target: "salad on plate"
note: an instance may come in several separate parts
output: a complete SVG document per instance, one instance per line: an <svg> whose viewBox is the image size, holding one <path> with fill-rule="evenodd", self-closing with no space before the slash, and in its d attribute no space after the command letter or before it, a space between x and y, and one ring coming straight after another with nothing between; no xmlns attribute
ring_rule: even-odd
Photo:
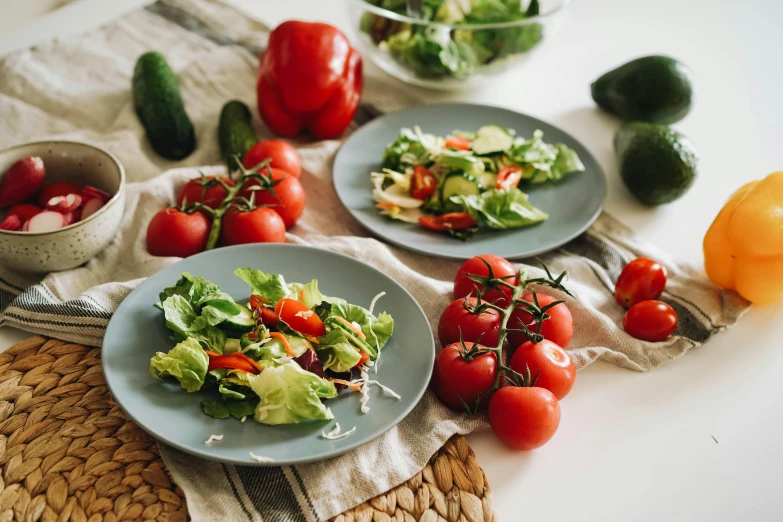
<svg viewBox="0 0 783 522"><path fill-rule="evenodd" d="M576 151L561 143L549 144L543 141L543 132L537 130L529 140L517 135L514 130L494 125L486 125L473 132L454 130L449 136L441 137L425 133L418 127L401 129L398 138L385 148L380 172L372 172L373 197L380 213L392 219L413 223L466 240L480 229L499 230L525 227L547 220L548 214L532 205L520 187L558 181L570 173L585 171Z"/></svg>
<svg viewBox="0 0 783 522"><path fill-rule="evenodd" d="M176 380L188 393L211 389L219 392L219 399L203 401L201 405L204 413L216 419L235 418L243 422L248 418L267 425L291 424L312 420L329 420L335 418L324 400L336 398L341 387L359 391L361 412L367 412L367 386L378 385L393 397L395 393L369 377L367 370L378 363L381 351L391 337L394 324L392 317L384 312L375 315L372 310L382 293L375 298L368 309L321 293L316 279L306 283L287 283L282 275L266 273L258 269L238 268L233 273L249 285L249 303L240 304L213 283L201 277L186 273L172 286L164 289L156 306L161 309L175 345L168 353L158 352L150 361L150 373L154 378ZM326 438L341 436L331 432Z"/></svg>

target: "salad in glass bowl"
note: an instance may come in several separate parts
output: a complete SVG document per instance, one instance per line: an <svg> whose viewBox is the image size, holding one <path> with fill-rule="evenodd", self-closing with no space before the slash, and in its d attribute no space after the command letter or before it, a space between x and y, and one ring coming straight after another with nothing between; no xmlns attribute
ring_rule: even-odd
<svg viewBox="0 0 783 522"><path fill-rule="evenodd" d="M523 60L553 34L560 25L562 14L571 0L423 0L421 19L408 16L406 0L349 0L347 4L354 28L358 33L358 47L365 56L370 56L376 64L388 73L406 82L431 88L446 89L460 88L475 83L485 76L504 72Z"/></svg>

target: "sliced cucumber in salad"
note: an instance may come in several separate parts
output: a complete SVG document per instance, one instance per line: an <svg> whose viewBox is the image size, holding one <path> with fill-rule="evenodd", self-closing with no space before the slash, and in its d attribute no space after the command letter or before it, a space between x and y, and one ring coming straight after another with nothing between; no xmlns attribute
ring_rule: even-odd
<svg viewBox="0 0 783 522"><path fill-rule="evenodd" d="M443 183L441 187L441 200L446 201L453 195L461 196L476 195L480 193L479 181L475 177L463 172L456 172L448 175Z"/></svg>
<svg viewBox="0 0 783 522"><path fill-rule="evenodd" d="M475 154L484 155L507 151L512 145L514 140L514 136L509 130L496 125L485 125L478 129L474 139L471 144L471 149Z"/></svg>

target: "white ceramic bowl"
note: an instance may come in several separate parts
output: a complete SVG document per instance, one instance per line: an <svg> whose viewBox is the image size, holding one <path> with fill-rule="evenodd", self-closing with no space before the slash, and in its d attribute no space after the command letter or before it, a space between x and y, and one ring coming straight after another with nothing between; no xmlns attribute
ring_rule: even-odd
<svg viewBox="0 0 783 522"><path fill-rule="evenodd" d="M106 247L116 234L122 218L125 204L125 174L123 166L114 155L88 144L68 141L43 141L18 145L0 152L0 179L12 164L23 157L40 156L43 160L46 171L46 184L65 181L81 185L90 185L113 195L106 205L86 219L55 231L39 233L0 231L0 263L17 270L28 272L46 272L66 270L82 265Z"/></svg>

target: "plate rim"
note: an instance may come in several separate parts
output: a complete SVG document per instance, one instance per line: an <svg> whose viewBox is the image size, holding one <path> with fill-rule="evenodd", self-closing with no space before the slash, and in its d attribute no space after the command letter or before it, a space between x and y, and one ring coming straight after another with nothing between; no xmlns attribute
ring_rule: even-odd
<svg viewBox="0 0 783 522"><path fill-rule="evenodd" d="M332 182L341 204L361 226L375 237L399 247L413 252L443 259L466 260L473 256L446 253L426 250L383 235L367 224L362 218L346 201L341 186L336 181L335 171L334 167L337 163L349 144L361 133L382 126L382 122L385 118L405 112L414 112L422 107L434 107L438 106L449 107L476 107L482 109L488 109L499 110L529 119L536 123L542 123L555 128L582 147L599 170L600 178L601 201L596 210L577 231L558 240L553 245L523 252L502 255L508 259L517 260L531 257L555 250L584 233L598 218L604 209L608 196L608 184L605 171L592 153L582 142L560 127L539 118L505 107L487 104L468 102L438 102L410 106L384 114L357 128L341 145L336 153L332 166Z"/></svg>
<svg viewBox="0 0 783 522"><path fill-rule="evenodd" d="M419 404L429 388L433 373L436 350L434 335L428 318L420 304L406 288L390 276L376 268L354 257L328 249L310 245L287 243L255 243L251 244L236 245L203 252L182 259L152 274L125 296L108 323L101 347L101 366L112 400L137 426L150 435L160 444L172 447L190 455L212 461L245 466L268 467L302 464L327 460L344 454L377 439L402 422ZM410 404L386 426L374 435L354 440L343 447L327 451L318 456L263 462L225 458L195 450L177 442L173 442L156 430L141 422L123 405L123 401L116 394L107 370L107 359L104 355L105 341L115 319L120 311L126 304L130 296L148 282L153 277L188 259L210 256L222 250L250 250L258 248L264 249L266 245L293 249L312 250L357 262L389 279L401 289L415 305L421 315L428 330L430 343L428 371L426 382L416 394Z"/></svg>

